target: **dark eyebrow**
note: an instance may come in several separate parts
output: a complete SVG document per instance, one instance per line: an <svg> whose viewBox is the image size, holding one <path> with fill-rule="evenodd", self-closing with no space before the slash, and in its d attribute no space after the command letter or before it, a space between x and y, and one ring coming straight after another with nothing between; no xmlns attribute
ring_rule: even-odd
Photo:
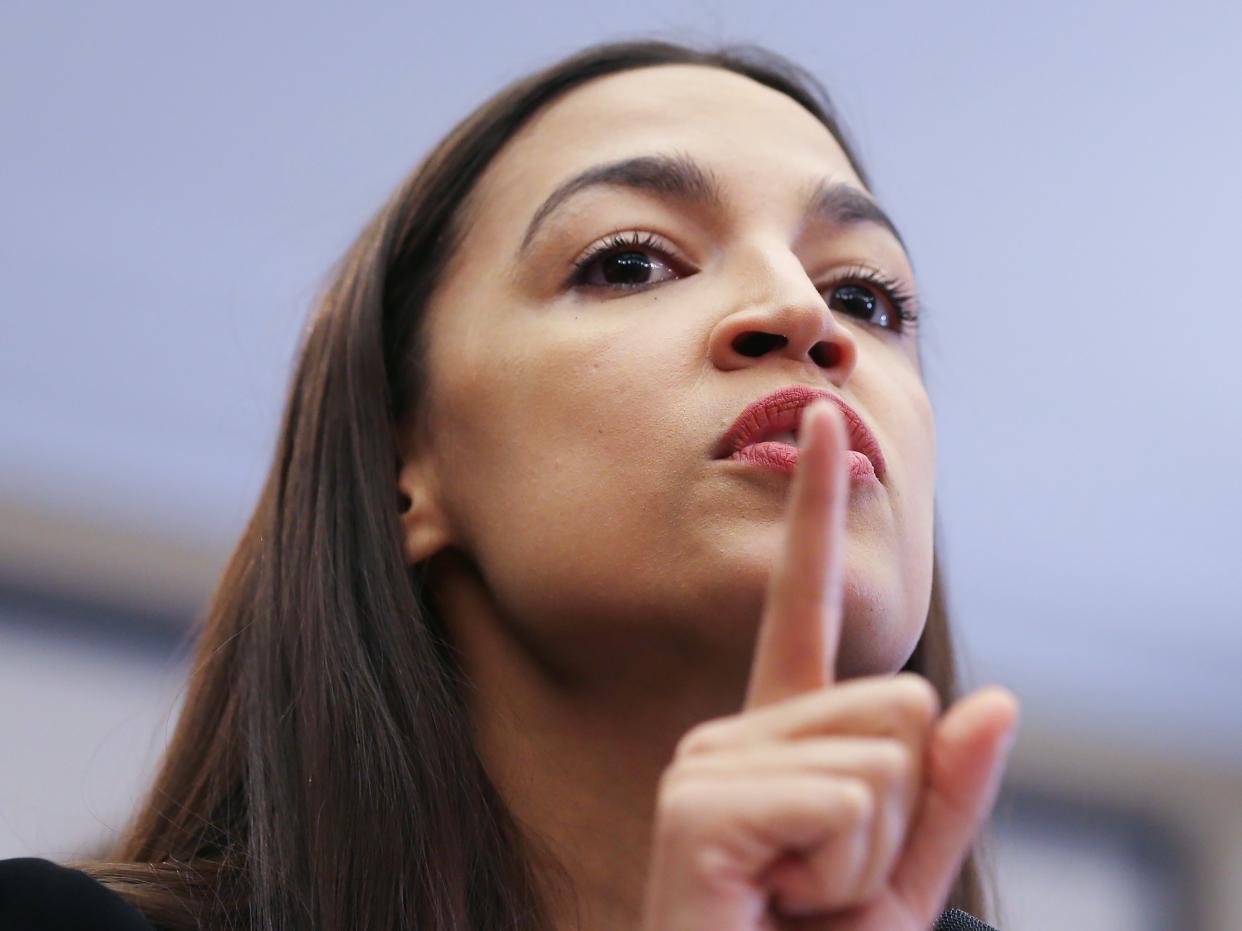
<svg viewBox="0 0 1242 931"><path fill-rule="evenodd" d="M650 192L666 197L721 210L725 201L719 182L713 174L685 155L654 155L634 157L590 167L559 185L544 201L531 219L517 253L519 260L529 247L539 227L556 208L580 191L594 186L615 186ZM905 244L891 219L864 191L852 185L824 179L813 185L805 200L804 220L819 217L835 225L874 223L888 230L905 249Z"/></svg>
<svg viewBox="0 0 1242 931"><path fill-rule="evenodd" d="M906 245L895 224L879 204L858 187L841 182L830 182L825 179L814 185L806 199L803 217L804 221L818 216L832 225L847 226L862 223L869 223L879 225L891 233L906 252Z"/></svg>

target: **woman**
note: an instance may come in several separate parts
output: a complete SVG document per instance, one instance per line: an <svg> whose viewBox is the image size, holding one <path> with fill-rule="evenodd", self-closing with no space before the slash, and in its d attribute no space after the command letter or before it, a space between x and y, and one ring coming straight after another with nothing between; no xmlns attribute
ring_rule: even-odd
<svg viewBox="0 0 1242 931"><path fill-rule="evenodd" d="M63 903L107 902L118 928L719 929L917 929L985 906L970 845L991 806L1018 711L1012 694L992 687L955 702L952 652L933 547L934 419L921 379L913 273L898 234L877 204L820 88L808 74L755 47L709 52L646 40L592 47L505 89L455 128L383 207L342 262L305 336L270 477L207 614L181 719L152 790L112 858L70 871L39 861L10 861L4 886L33 912Z"/></svg>

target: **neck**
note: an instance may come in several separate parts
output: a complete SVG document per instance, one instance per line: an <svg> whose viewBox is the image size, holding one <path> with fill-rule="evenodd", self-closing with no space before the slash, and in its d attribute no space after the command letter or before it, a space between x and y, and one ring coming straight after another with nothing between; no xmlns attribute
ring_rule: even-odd
<svg viewBox="0 0 1242 931"><path fill-rule="evenodd" d="M458 620L453 633L469 682L469 708L479 753L492 780L535 849L543 855L544 895L556 931L631 931L639 925L649 855L658 782L684 732L703 720L737 712L741 706L749 657L744 654L731 663L701 655L691 664L683 654L616 656L611 674L578 679L571 684L558 679L500 625L468 608L469 595L452 599L448 616Z"/></svg>

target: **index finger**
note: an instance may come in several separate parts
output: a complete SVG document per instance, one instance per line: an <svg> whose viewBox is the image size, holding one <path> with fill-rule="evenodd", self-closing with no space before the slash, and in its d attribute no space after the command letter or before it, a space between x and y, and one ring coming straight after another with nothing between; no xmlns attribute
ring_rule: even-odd
<svg viewBox="0 0 1242 931"><path fill-rule="evenodd" d="M799 458L787 506L785 545L770 575L744 709L760 706L833 683L842 623L842 587L846 514L849 491L846 430L841 413L827 400L816 400L803 411L799 441Z"/></svg>

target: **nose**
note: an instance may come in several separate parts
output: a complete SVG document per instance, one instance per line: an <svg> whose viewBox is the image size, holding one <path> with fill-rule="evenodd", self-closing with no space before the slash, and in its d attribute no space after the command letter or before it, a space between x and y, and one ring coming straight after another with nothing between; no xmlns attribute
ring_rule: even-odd
<svg viewBox="0 0 1242 931"><path fill-rule="evenodd" d="M774 357L786 359L803 366L813 366L819 375L840 388L849 379L857 360L857 346L854 336L833 314L796 255L787 249L752 253L725 285L733 295L743 295L732 310L715 325L709 339L709 358L720 370L732 370L761 363Z"/></svg>

